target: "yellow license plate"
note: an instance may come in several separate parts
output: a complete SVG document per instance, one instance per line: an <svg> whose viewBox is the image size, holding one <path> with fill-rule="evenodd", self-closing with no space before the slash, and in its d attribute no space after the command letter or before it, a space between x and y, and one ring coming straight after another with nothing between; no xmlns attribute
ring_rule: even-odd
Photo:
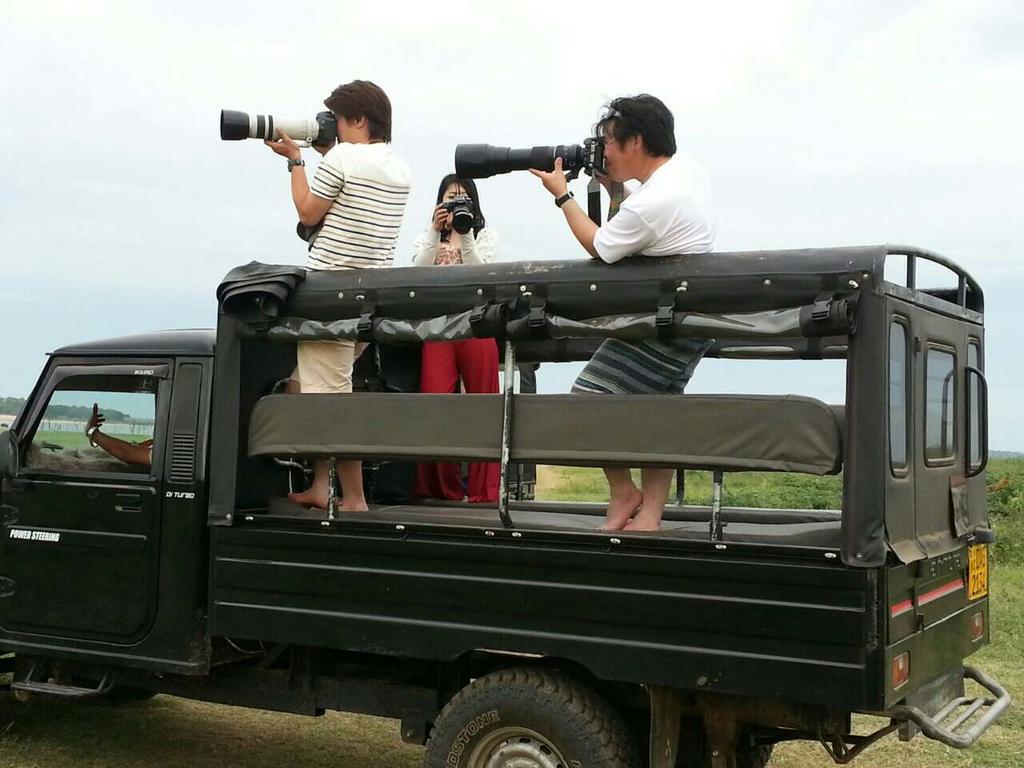
<svg viewBox="0 0 1024 768"><path fill-rule="evenodd" d="M987 545L978 544L969 546L969 562L968 577L969 581L968 596L969 601L988 595L988 556Z"/></svg>

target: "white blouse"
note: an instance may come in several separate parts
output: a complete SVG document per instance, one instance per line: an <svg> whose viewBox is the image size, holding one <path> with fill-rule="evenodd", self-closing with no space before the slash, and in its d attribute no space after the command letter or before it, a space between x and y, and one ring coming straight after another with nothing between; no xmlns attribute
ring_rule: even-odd
<svg viewBox="0 0 1024 768"><path fill-rule="evenodd" d="M441 233L430 227L416 239L414 246L413 266L465 264L484 264L495 260L498 248L498 236L494 230L485 227L475 237L472 230L462 235L453 232L447 243L442 243L440 239Z"/></svg>

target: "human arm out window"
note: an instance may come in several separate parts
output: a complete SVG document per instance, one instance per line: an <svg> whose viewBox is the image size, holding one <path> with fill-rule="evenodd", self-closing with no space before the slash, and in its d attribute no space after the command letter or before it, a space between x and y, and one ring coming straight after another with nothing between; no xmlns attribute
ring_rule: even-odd
<svg viewBox="0 0 1024 768"><path fill-rule="evenodd" d="M158 380L149 376L101 375L69 376L60 380L49 397L45 408L32 426L31 440L22 458L27 471L89 473L136 473L149 470L152 459ZM100 404L96 411L98 419L93 416L93 403ZM90 425L98 428L88 433Z"/></svg>

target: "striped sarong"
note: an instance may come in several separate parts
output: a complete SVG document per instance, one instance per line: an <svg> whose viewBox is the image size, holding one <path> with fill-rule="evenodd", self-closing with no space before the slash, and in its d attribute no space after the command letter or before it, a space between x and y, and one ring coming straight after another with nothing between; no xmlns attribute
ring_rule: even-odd
<svg viewBox="0 0 1024 768"><path fill-rule="evenodd" d="M697 364L710 346L709 342L678 339L655 341L628 342L616 339L605 339L576 380L572 388L573 393L634 394L682 394Z"/></svg>

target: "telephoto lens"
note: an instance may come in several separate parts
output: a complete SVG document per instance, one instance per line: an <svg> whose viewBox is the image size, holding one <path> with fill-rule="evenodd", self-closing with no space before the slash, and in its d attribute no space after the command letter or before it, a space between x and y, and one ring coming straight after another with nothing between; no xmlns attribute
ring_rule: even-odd
<svg viewBox="0 0 1024 768"><path fill-rule="evenodd" d="M276 118L272 115L253 114L232 110L221 110L220 119L220 139L231 141L247 139L273 140L278 130L284 133L301 145L332 146L337 137L336 119L330 111L319 112L314 119Z"/></svg>
<svg viewBox="0 0 1024 768"><path fill-rule="evenodd" d="M456 174L461 178L484 178L513 171L533 169L544 171L553 171L556 158L561 157L563 162L563 170L567 172L585 169L588 154L581 145L536 146L529 149L516 149L485 144L461 144L456 146L455 159Z"/></svg>
<svg viewBox="0 0 1024 768"><path fill-rule="evenodd" d="M231 110L221 110L220 117L220 136L222 140L241 140L255 137L250 135L250 122L248 114L243 112Z"/></svg>

